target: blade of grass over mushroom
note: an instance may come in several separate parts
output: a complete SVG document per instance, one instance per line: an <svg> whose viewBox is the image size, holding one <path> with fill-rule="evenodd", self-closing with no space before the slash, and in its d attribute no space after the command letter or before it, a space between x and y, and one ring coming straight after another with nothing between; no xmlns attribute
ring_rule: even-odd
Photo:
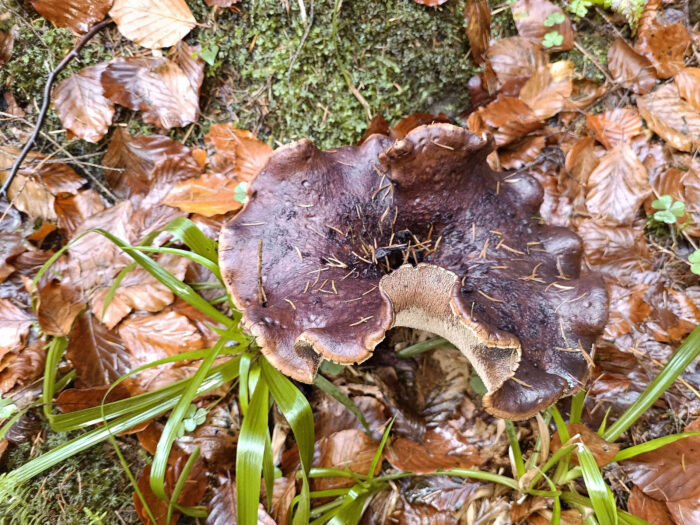
<svg viewBox="0 0 700 525"><path fill-rule="evenodd" d="M164 428L156 449L150 473L150 485L155 495L161 499L168 500L165 491L165 474L172 445L177 437L178 428L198 390L216 359L219 355L227 341L222 336L202 362L194 375L190 380L185 390L181 395Z"/></svg>
<svg viewBox="0 0 700 525"><path fill-rule="evenodd" d="M400 350L396 354L398 358L410 358L430 350L443 346L448 346L453 347L446 338L439 337L435 337L419 343L412 345Z"/></svg>
<svg viewBox="0 0 700 525"><path fill-rule="evenodd" d="M686 338L668 362L640 396L617 420L617 421L604 432L603 438L608 441L615 441L666 391L681 374L700 354L700 324Z"/></svg>
<svg viewBox="0 0 700 525"><path fill-rule="evenodd" d="M600 525L617 525L619 520L615 503L614 496L604 481L593 455L588 447L584 443L579 443L577 453L585 483L595 513Z"/></svg>
<svg viewBox="0 0 700 525"><path fill-rule="evenodd" d="M314 379L314 385L320 389L340 403L346 408L359 420L367 434L371 436L371 430L364 416L357 406L348 395L344 393L341 389L318 373Z"/></svg>
<svg viewBox="0 0 700 525"><path fill-rule="evenodd" d="M252 394L248 411L243 419L237 446L236 461L237 520L242 525L255 525L257 520L263 459L266 439L266 432L269 408L269 390L266 381L258 381Z"/></svg>

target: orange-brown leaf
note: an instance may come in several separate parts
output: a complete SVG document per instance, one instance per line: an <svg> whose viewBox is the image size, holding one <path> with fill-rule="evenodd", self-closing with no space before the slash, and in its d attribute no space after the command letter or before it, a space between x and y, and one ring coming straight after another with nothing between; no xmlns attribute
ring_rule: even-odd
<svg viewBox="0 0 700 525"><path fill-rule="evenodd" d="M637 255L643 257L648 256L648 250L644 235L644 229L641 225L637 226L610 226L599 223L592 219L585 219L580 224L577 231L578 235L582 238L586 260L591 265L600 264L631 255Z"/></svg>
<svg viewBox="0 0 700 525"><path fill-rule="evenodd" d="M0 362L0 393L4 394L13 389L22 387L27 385L40 376L44 370L46 351L46 340L42 338L16 352L12 352L5 355Z"/></svg>
<svg viewBox="0 0 700 525"><path fill-rule="evenodd" d="M485 59L485 53L489 46L491 33L490 29L491 21L491 12L488 4L486 0L466 0L465 7L465 12L466 30L471 50L472 59L476 65L484 64Z"/></svg>
<svg viewBox="0 0 700 525"><path fill-rule="evenodd" d="M528 136L499 150L498 153L501 165L505 169L518 169L534 161L545 147L545 136Z"/></svg>
<svg viewBox="0 0 700 525"><path fill-rule="evenodd" d="M595 432L582 424L568 424L567 428L571 437L578 435L578 440L586 445L592 453L599 467L609 464L620 449L620 445L607 442ZM558 432L552 438L550 445L550 449L553 453L560 449L562 445ZM575 451L572 457L572 462L578 465L578 459Z"/></svg>
<svg viewBox="0 0 700 525"><path fill-rule="evenodd" d="M24 340L28 333L33 320L33 316L16 306L7 299L0 298L0 357L11 351L18 351L24 344Z"/></svg>
<svg viewBox="0 0 700 525"><path fill-rule="evenodd" d="M69 283L53 280L38 290L38 299L36 308L38 321L43 331L48 334L58 337L68 336L75 319L85 307L85 303L80 301L74 290Z"/></svg>
<svg viewBox="0 0 700 525"><path fill-rule="evenodd" d="M641 119L635 109L631 108L616 108L597 115L589 114L586 115L586 123L588 127L593 133L597 140L608 149L611 149L622 143L630 144L632 138L643 133L643 128Z"/></svg>
<svg viewBox="0 0 700 525"><path fill-rule="evenodd" d="M79 191L74 194L60 194L55 198L54 207L58 219L58 223L66 232L68 237L72 237L73 233L90 217L104 210L105 206L104 202L100 195L93 189L88 189Z"/></svg>
<svg viewBox="0 0 700 525"><path fill-rule="evenodd" d="M675 525L672 519L666 504L662 501L649 497L635 485L632 489L628 502L628 511L632 514L647 521L651 525Z"/></svg>
<svg viewBox="0 0 700 525"><path fill-rule="evenodd" d="M114 4L109 14L115 21L120 32L128 39L142 46L152 49L156 49L173 46L195 27L196 21L184 0L171 0L167 2L156 0L114 0Z"/></svg>
<svg viewBox="0 0 700 525"><path fill-rule="evenodd" d="M208 508L209 515L206 520L206 525L229 525L237 523L237 501L236 486L234 482L229 479L224 482L214 491L214 495L209 503ZM260 503L258 509L257 521L258 525L275 525L275 521L268 515L262 503Z"/></svg>
<svg viewBox="0 0 700 525"><path fill-rule="evenodd" d="M13 51L16 28L13 28L7 31L0 31L0 67L10 61Z"/></svg>
<svg viewBox="0 0 700 525"><path fill-rule="evenodd" d="M638 52L647 57L655 69L657 77L663 79L672 77L685 67L684 56L688 53L692 39L685 26L679 23L671 24L661 24L656 20L652 20L647 28L640 28L635 48Z"/></svg>
<svg viewBox="0 0 700 525"><path fill-rule="evenodd" d="M218 173L211 173L183 181L176 185L168 194L162 202L188 213L197 213L209 217L230 212L242 208L242 203L235 199L235 189L241 183L237 180Z"/></svg>
<svg viewBox="0 0 700 525"><path fill-rule="evenodd" d="M239 181L250 181L262 170L273 151L269 145L259 140L249 131L236 128L230 123L212 125L209 132L205 137L206 142L213 145L217 151L211 160L212 168L219 173L226 174L232 172Z"/></svg>
<svg viewBox="0 0 700 525"><path fill-rule="evenodd" d="M429 113L415 113L402 118L397 124L395 124L389 132L391 138L398 139L402 139L413 129L419 126L435 123L450 123L449 118L443 112L436 115Z"/></svg>
<svg viewBox="0 0 700 525"><path fill-rule="evenodd" d="M574 35L572 25L570 20L562 9L547 0L518 0L510 6L519 35L538 45L542 43L546 33L557 32L564 38L561 45L548 48L548 51L563 51L571 49L574 44ZM560 13L564 18L564 22L550 26L545 26L545 21L552 13Z"/></svg>
<svg viewBox="0 0 700 525"><path fill-rule="evenodd" d="M322 439L318 442L313 465L320 468L332 468L342 470L348 469L356 473L366 475L369 471L379 443L359 429L350 429L340 431ZM348 478L317 478L312 481L313 490L322 490L352 486L354 482Z"/></svg>
<svg viewBox="0 0 700 525"><path fill-rule="evenodd" d="M680 98L678 87L674 84L668 84L647 95L637 98L638 109L650 129L666 140L670 145L679 150L689 152L700 147L700 112Z"/></svg>
<svg viewBox="0 0 700 525"><path fill-rule="evenodd" d="M68 28L77 33L84 33L88 31L92 25L104 19L110 9L113 0L32 0L32 5L36 11L53 23L55 26Z"/></svg>
<svg viewBox="0 0 700 525"><path fill-rule="evenodd" d="M681 98L698 111L700 111L700 68L696 67L682 69L676 76L675 81Z"/></svg>
<svg viewBox="0 0 700 525"><path fill-rule="evenodd" d="M487 106L480 108L469 116L467 126L470 131L478 134L489 132L494 135L495 144L499 147L510 143L543 126L544 122L537 117L526 103L517 98L501 96Z"/></svg>
<svg viewBox="0 0 700 525"><path fill-rule="evenodd" d="M565 169L575 178L578 183L585 185L590 175L600 162L595 149L595 141L593 137L582 137L575 143L567 153L565 161Z"/></svg>
<svg viewBox="0 0 700 525"><path fill-rule="evenodd" d="M612 44L608 53L608 67L614 80L619 83L624 87L633 91L638 94L647 94L653 89L656 83L656 79L655 70L648 58L638 53L621 38L618 37Z"/></svg>
<svg viewBox="0 0 700 525"><path fill-rule="evenodd" d="M535 71L530 79L523 85L519 96L533 111L537 117L544 120L554 116L566 107L568 99L572 93L572 75L574 68L573 62L567 61L561 61L543 66Z"/></svg>
<svg viewBox="0 0 700 525"><path fill-rule="evenodd" d="M201 51L201 46L191 46L184 41L180 41L171 50L173 60L182 70L188 78L195 93L199 97L204 77L205 63L199 54Z"/></svg>
<svg viewBox="0 0 700 525"><path fill-rule="evenodd" d="M547 64L547 60L539 45L519 36L496 40L487 51L487 56L491 68L497 77L499 91L506 95L517 96L522 85L541 67Z"/></svg>

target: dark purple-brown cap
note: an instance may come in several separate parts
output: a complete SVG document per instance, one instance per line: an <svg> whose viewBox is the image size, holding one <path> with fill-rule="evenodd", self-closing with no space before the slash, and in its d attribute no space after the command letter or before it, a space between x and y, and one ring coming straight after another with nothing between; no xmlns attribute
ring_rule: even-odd
<svg viewBox="0 0 700 525"><path fill-rule="evenodd" d="M374 134L360 146L321 151L306 139L279 149L248 189L249 201L244 210L223 228L220 239L220 269L235 305L242 311L244 323L272 364L294 379L311 383L322 359L348 364L366 360L391 326L406 326L427 330L447 338L468 357L488 389L483 403L491 414L510 419L524 419L583 386L591 359L589 354L607 319L607 294L599 276L580 277L581 240L567 229L542 225L537 217L543 189L530 175L493 172L485 162L492 143L448 123L417 127L400 141Z"/></svg>

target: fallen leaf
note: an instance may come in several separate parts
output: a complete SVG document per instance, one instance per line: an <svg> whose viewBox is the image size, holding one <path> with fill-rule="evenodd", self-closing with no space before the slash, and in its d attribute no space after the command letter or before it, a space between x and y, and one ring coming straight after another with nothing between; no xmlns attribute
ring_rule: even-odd
<svg viewBox="0 0 700 525"><path fill-rule="evenodd" d="M71 332L71 328L75 319L85 307L85 303L79 300L74 290L69 283L53 280L38 290L38 299L36 307L37 318L40 326L45 333L58 337L66 336Z"/></svg>
<svg viewBox="0 0 700 525"><path fill-rule="evenodd" d="M655 69L657 77L663 79L672 77L685 67L684 56L689 50L691 42L690 34L684 25L679 23L671 24L661 24L656 20L652 20L648 27L640 28L635 48L639 53L648 58Z"/></svg>
<svg viewBox="0 0 700 525"><path fill-rule="evenodd" d="M19 350L5 354L0 362L0 393L5 394L12 390L26 386L43 374L46 354L46 340L41 338Z"/></svg>
<svg viewBox="0 0 700 525"><path fill-rule="evenodd" d="M600 161L595 149L595 139L592 137L582 137L576 142L566 154L565 165L566 170L572 175L579 184L586 185L591 174L598 165Z"/></svg>
<svg viewBox="0 0 700 525"><path fill-rule="evenodd" d="M173 61L159 57L147 57L143 58L131 57L121 57L108 62L101 76L105 97L114 102L130 109L143 112L143 120L164 129L170 129L174 127L181 127L196 121L199 115L198 96L185 72Z"/></svg>
<svg viewBox="0 0 700 525"><path fill-rule="evenodd" d="M10 30L4 31L0 31L0 67L10 61L12 54L14 45L15 33L16 29L12 28Z"/></svg>
<svg viewBox="0 0 700 525"><path fill-rule="evenodd" d="M630 144L632 138L643 133L642 121L635 109L631 108L616 108L597 115L589 114L586 115L586 123L588 127L593 133L597 140L608 149L612 149L622 143Z"/></svg>
<svg viewBox="0 0 700 525"><path fill-rule="evenodd" d="M636 485L632 487L632 491L628 500L628 512L646 521L651 525L675 525L672 519L666 504L650 497L645 494Z"/></svg>
<svg viewBox="0 0 700 525"><path fill-rule="evenodd" d="M608 67L613 79L627 89L629 89L638 94L647 94L653 89L656 83L656 79L655 70L648 58L638 53L621 38L619 36L611 45L608 55Z"/></svg>
<svg viewBox="0 0 700 525"><path fill-rule="evenodd" d="M80 387L99 387L111 384L128 371L137 366L132 364L132 358L127 351L123 342L117 333L109 330L90 313L86 312L78 318L69 336L69 340L66 352L66 356L73 366L76 372Z"/></svg>
<svg viewBox="0 0 700 525"><path fill-rule="evenodd" d="M64 229L69 238L73 236L74 232L90 217L104 210L105 204L102 198L95 190L88 188L89 189L79 191L74 194L62 193L55 198L54 207L60 227Z"/></svg>
<svg viewBox="0 0 700 525"><path fill-rule="evenodd" d="M291 474L286 477L275 478L274 487L272 509L271 517L276 524L285 524L289 523L290 507L296 492L296 478L295 474Z"/></svg>
<svg viewBox="0 0 700 525"><path fill-rule="evenodd" d="M536 44L541 46L546 34L555 32L561 36L561 43L548 47L548 51L565 51L574 47L574 35L571 22L562 9L547 0L518 0L510 6L514 21L520 36L527 39Z"/></svg>
<svg viewBox="0 0 700 525"><path fill-rule="evenodd" d="M594 431L582 424L567 424L567 428L571 437L579 435L579 441L585 444L594 456L596 463L599 467L609 464L616 455L620 448L620 444L611 443L607 442ZM562 444L558 433L554 433L550 445L550 450L553 453L560 449ZM571 457L572 463L578 465L578 460L576 448Z"/></svg>
<svg viewBox="0 0 700 525"><path fill-rule="evenodd" d="M112 122L115 111L114 104L104 96L102 85L100 81L101 75L105 68L104 64L89 66L63 80L56 88L54 92L54 107L64 127L72 134L82 139L95 143L99 142L107 132Z"/></svg>
<svg viewBox="0 0 700 525"><path fill-rule="evenodd" d="M201 51L201 46L191 46L184 41L179 41L171 50L173 60L180 67L187 77L193 90L199 99L202 84L204 79L205 62L199 54Z"/></svg>
<svg viewBox="0 0 700 525"><path fill-rule="evenodd" d="M4 233L0 233L0 282L2 282L15 271L15 267L11 265L8 261L18 255L24 252L26 249L22 235L2 232Z"/></svg>
<svg viewBox="0 0 700 525"><path fill-rule="evenodd" d="M510 96L517 97L523 84L541 67L547 64L547 59L539 46L524 38L516 36L495 41L488 49L486 53L490 66L498 80L498 89L502 94Z"/></svg>
<svg viewBox="0 0 700 525"><path fill-rule="evenodd" d="M466 30L471 50L472 61L477 65L482 65L485 61L485 54L489 46L491 34L490 28L491 24L491 12L488 4L486 0L467 0L465 4L465 12Z"/></svg>
<svg viewBox="0 0 700 525"><path fill-rule="evenodd" d="M686 202L686 210L690 216L690 223L684 223L684 231L688 234L694 236L700 236L700 163L689 158L676 158L673 166L661 172L650 180L653 189L660 195L671 195L674 200Z"/></svg>
<svg viewBox="0 0 700 525"><path fill-rule="evenodd" d="M349 470L356 473L366 475L370 470L373 459L379 445L376 441L361 430L354 429L340 431L319 440L316 445L313 466L319 468L329 468L343 470ZM355 482L350 478L323 477L311 480L313 490L324 490L336 488L351 487ZM377 466L379 470L381 462Z"/></svg>
<svg viewBox="0 0 700 525"><path fill-rule="evenodd" d="M120 33L137 44L150 49L156 49L173 46L181 40L197 23L186 3L185 0L171 0L167 2L156 0L114 0L114 4L109 13L116 23Z"/></svg>
<svg viewBox="0 0 700 525"><path fill-rule="evenodd" d="M554 116L565 108L568 99L572 93L572 74L574 70L574 64L570 61L561 61L543 66L537 69L521 89L519 97L531 108L537 117L544 120Z"/></svg>
<svg viewBox="0 0 700 525"><path fill-rule="evenodd" d="M384 135L388 136L390 131L390 127L388 122L386 120L380 113L374 116L369 124L367 129L363 136L358 143L358 146L364 143L371 135L376 134Z"/></svg>
<svg viewBox="0 0 700 525"><path fill-rule="evenodd" d="M392 139L402 139L412 130L421 125L428 125L434 123L450 123L449 118L443 112L436 115L429 113L415 113L402 118L396 125L394 125L391 129L389 134Z"/></svg>
<svg viewBox="0 0 700 525"><path fill-rule="evenodd" d="M219 405L207 411L206 420L192 432L186 434L177 440L178 446L186 452L191 453L198 445L201 450L201 457L209 464L220 470L226 468L235 468L236 450L241 422L239 417L233 418L231 412L224 406Z"/></svg>
<svg viewBox="0 0 700 525"><path fill-rule="evenodd" d="M501 166L505 169L519 169L533 162L539 155L545 147L545 136L528 136L499 150L498 154Z"/></svg>
<svg viewBox="0 0 700 525"><path fill-rule="evenodd" d="M229 479L224 482L214 491L214 495L208 505L207 509L209 513L205 521L205 525L229 525L237 523L237 503L236 486L234 482ZM257 521L258 525L275 525L275 521L268 515L262 503L259 503Z"/></svg>
<svg viewBox="0 0 700 525"><path fill-rule="evenodd" d="M209 132L205 137L205 142L212 145L217 150L210 160L212 166L219 165L230 166L225 170L214 170L226 175L232 167L236 178L240 181L251 181L264 167L273 151L269 145L259 140L249 131L236 128L230 123L212 125Z"/></svg>
<svg viewBox="0 0 700 525"><path fill-rule="evenodd" d="M577 234L582 238L586 261L592 265L600 264L622 258L631 254L641 257L648 257L648 250L645 238L645 232L643 226L610 226L599 223L592 219L584 219L578 227Z"/></svg>
<svg viewBox="0 0 700 525"><path fill-rule="evenodd" d="M132 315L121 323L119 327L119 334L131 355L131 363L134 368L162 358L184 352L203 349L203 338L195 326L191 323L187 317L174 311L168 311L153 315Z"/></svg>
<svg viewBox="0 0 700 525"><path fill-rule="evenodd" d="M510 143L543 126L544 122L537 117L526 103L517 98L511 97L499 96L495 101L486 106L480 108L469 116L467 126L469 130L479 135L485 132L489 132L493 134L496 146L500 147Z"/></svg>
<svg viewBox="0 0 700 525"><path fill-rule="evenodd" d="M24 345L24 341L34 320L33 316L16 306L8 300L0 298L0 358L10 351L17 351Z"/></svg>
<svg viewBox="0 0 700 525"><path fill-rule="evenodd" d="M700 323L700 305L696 305L692 298L685 293L665 287L661 281L650 287L645 296L645 301L653 308L645 328L657 341L666 342L679 342Z"/></svg>
<svg viewBox="0 0 700 525"><path fill-rule="evenodd" d="M423 5L430 7L434 7L440 5L441 5L447 1L448 0L414 0L414 2Z"/></svg>
<svg viewBox="0 0 700 525"><path fill-rule="evenodd" d="M693 107L695 110L700 111L700 68L696 67L689 67L682 70L676 75L675 80L679 93L680 97Z"/></svg>
<svg viewBox="0 0 700 525"><path fill-rule="evenodd" d="M589 211L595 215L613 224L623 225L632 223L641 204L651 191L648 181L647 170L627 144L623 143L617 146L600 159L600 163L590 175L587 186L586 205Z"/></svg>
<svg viewBox="0 0 700 525"><path fill-rule="evenodd" d="M67 413L99 406L104 403L109 403L125 399L129 397L129 393L123 385L120 384L113 388L105 398L105 395L111 387L106 385L102 386L86 388L68 388L62 391L54 401L54 405L63 413Z"/></svg>
<svg viewBox="0 0 700 525"><path fill-rule="evenodd" d="M236 189L241 183L237 180L218 173L211 173L183 181L174 186L162 202L170 206L175 207L187 213L197 213L209 217L237 210L242 207L242 203L236 199Z"/></svg>
<svg viewBox="0 0 700 525"><path fill-rule="evenodd" d="M109 11L113 0L32 0L32 5L36 11L53 23L55 26L68 28L77 33L86 33L94 24L103 20Z"/></svg>
<svg viewBox="0 0 700 525"><path fill-rule="evenodd" d="M668 84L647 95L637 98L638 108L648 127L675 148L679 150L689 152L700 147L700 112L696 111L691 105L681 99L677 86L673 84Z"/></svg>

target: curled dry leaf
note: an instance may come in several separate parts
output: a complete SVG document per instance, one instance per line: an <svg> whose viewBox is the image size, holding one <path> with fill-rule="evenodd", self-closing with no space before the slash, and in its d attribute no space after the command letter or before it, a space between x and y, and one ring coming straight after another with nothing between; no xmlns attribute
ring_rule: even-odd
<svg viewBox="0 0 700 525"><path fill-rule="evenodd" d="M103 20L109 11L112 4L112 0L32 0L32 5L36 11L53 23L55 26L68 28L77 33L85 33L90 29L92 25Z"/></svg>
<svg viewBox="0 0 700 525"><path fill-rule="evenodd" d="M183 181L175 185L162 202L170 206L175 207L187 213L197 213L209 217L237 210L242 207L242 203L236 199L236 189L241 183L237 180L218 173L211 173Z"/></svg>
<svg viewBox="0 0 700 525"><path fill-rule="evenodd" d="M608 67L613 78L617 82L627 89L630 89L638 94L647 94L653 89L656 83L656 79L655 70L648 58L638 53L621 38L618 37L612 44L608 53Z"/></svg>
<svg viewBox="0 0 700 525"><path fill-rule="evenodd" d="M34 320L33 316L16 306L8 300L0 298L0 357L12 351L18 351L24 345L24 341Z"/></svg>
<svg viewBox="0 0 700 525"><path fill-rule="evenodd" d="M548 51L565 51L574 47L574 35L571 21L561 8L546 0L518 0L510 6L519 35L540 46L548 33L555 32L562 36L562 40L560 44L548 47ZM564 21L551 25L546 25L547 18L553 15L557 16Z"/></svg>
<svg viewBox="0 0 700 525"><path fill-rule="evenodd" d="M398 123L393 126L388 134L392 139L402 139L412 130L421 125L428 125L434 123L450 123L449 118L443 112L436 115L429 113L414 113L402 118Z"/></svg>
<svg viewBox="0 0 700 525"><path fill-rule="evenodd" d="M77 319L73 328L70 333L66 356L76 371L80 387L97 387L109 385L134 367L131 358L118 334L109 330L90 313L86 312Z"/></svg>
<svg viewBox="0 0 700 525"><path fill-rule="evenodd" d="M58 220L59 226L66 231L68 237L72 237L75 231L90 217L104 210L105 204L102 198L94 189L89 188L85 190L81 190L74 194L68 194L64 193L60 194L55 198L54 207Z"/></svg>
<svg viewBox="0 0 700 525"><path fill-rule="evenodd" d="M689 152L700 147L700 112L688 103L681 99L678 88L675 84L667 84L647 95L637 98L638 109L650 129L659 135L675 148L679 150Z"/></svg>
<svg viewBox="0 0 700 525"><path fill-rule="evenodd" d="M110 100L132 110L142 111L144 121L165 129L184 126L196 121L199 115L198 96L185 72L174 62L168 59L159 57L129 58L117 58L108 62L101 76L101 80L105 95Z"/></svg>
<svg viewBox="0 0 700 525"><path fill-rule="evenodd" d="M496 146L500 147L504 145L509 144L535 130L544 126L544 122L538 118L526 103L519 99L513 97L499 96L499 98L487 106L480 108L469 116L467 123L467 128L478 135L488 132L493 134Z"/></svg>
<svg viewBox="0 0 700 525"><path fill-rule="evenodd" d="M679 72L675 78L676 85L677 85L680 97L693 107L695 110L700 111L700 68L696 67L688 67Z"/></svg>
<svg viewBox="0 0 700 525"><path fill-rule="evenodd" d="M67 336L71 332L71 328L75 319L85 307L85 303L80 301L75 291L69 283L53 280L38 290L38 299L36 309L38 322L44 332L57 337Z"/></svg>
<svg viewBox="0 0 700 525"><path fill-rule="evenodd" d="M466 30L471 50L472 59L476 65L484 64L485 59L485 53L489 46L491 33L490 29L491 23L491 12L487 0L467 0L465 4L465 12Z"/></svg>
<svg viewBox="0 0 700 525"><path fill-rule="evenodd" d="M216 152L210 160L213 170L220 173L234 175L240 181L250 181L259 173L266 164L273 151L269 145L259 140L249 131L236 128L230 123L212 125L209 132L205 137L205 142L216 148Z"/></svg>
<svg viewBox="0 0 700 525"><path fill-rule="evenodd" d="M539 68L547 64L547 59L539 46L522 37L515 36L495 41L488 49L486 53L490 66L498 80L498 90L505 95L518 96L521 87Z"/></svg>
<svg viewBox="0 0 700 525"><path fill-rule="evenodd" d="M100 79L101 75L105 68L104 64L86 67L62 81L56 88L54 92L54 107L64 127L72 134L82 139L95 143L102 139L111 125L115 110L113 103L105 97Z"/></svg>
<svg viewBox="0 0 700 525"><path fill-rule="evenodd" d="M637 112L634 108L616 108L597 115L589 114L586 115L586 123L590 131L592 131L596 139L608 149L611 149L622 143L630 144L632 138L643 133L642 121Z"/></svg>
<svg viewBox="0 0 700 525"><path fill-rule="evenodd" d="M185 1L186 0L172 0L165 2L158 0L114 0L114 4L109 14L114 19L121 34L138 44L149 49L156 49L173 46L181 40L197 23Z"/></svg>
<svg viewBox="0 0 700 525"><path fill-rule="evenodd" d="M554 116L566 107L568 99L572 93L572 74L574 70L574 63L570 61L561 61L542 66L535 71L532 76L523 86L518 97L529 106L537 117L544 120Z"/></svg>
<svg viewBox="0 0 700 525"><path fill-rule="evenodd" d="M628 511L632 514L647 521L651 525L675 525L671 516L666 503L657 500L648 496L640 489L636 485L632 487L632 491L628 499Z"/></svg>
<svg viewBox="0 0 700 525"><path fill-rule="evenodd" d="M671 24L662 24L653 19L647 27L640 28L635 48L639 53L648 58L655 69L657 77L663 79L672 77L685 67L684 57L689 50L691 42L690 34L684 25L679 23Z"/></svg>
<svg viewBox="0 0 700 525"><path fill-rule="evenodd" d="M379 443L359 429L349 429L337 432L318 441L316 448L313 466L319 468L330 468L342 470L348 470L360 474L367 474L370 470L373 459ZM312 480L312 490L323 490L336 488L351 487L355 482L350 478L338 478L325 477ZM377 466L379 471L381 461Z"/></svg>
<svg viewBox="0 0 700 525"><path fill-rule="evenodd" d="M651 192L648 180L647 170L627 144L623 143L617 146L600 159L600 163L590 175L587 186L586 205L590 212L608 222L621 225L632 223L641 204Z"/></svg>

